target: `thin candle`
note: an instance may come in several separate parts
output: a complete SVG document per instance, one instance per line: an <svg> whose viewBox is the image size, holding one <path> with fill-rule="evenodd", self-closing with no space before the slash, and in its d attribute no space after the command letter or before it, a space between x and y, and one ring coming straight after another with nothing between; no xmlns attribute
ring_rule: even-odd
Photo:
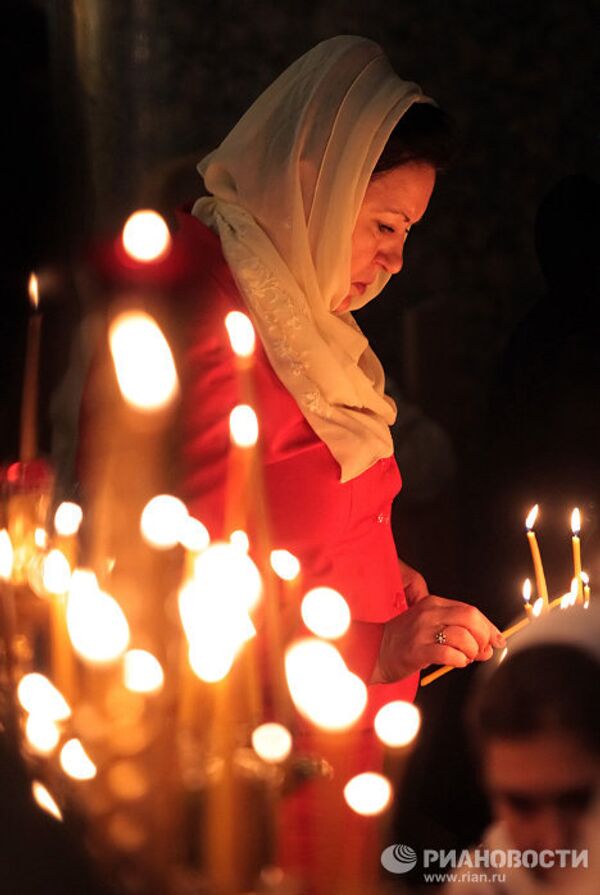
<svg viewBox="0 0 600 895"><path fill-rule="evenodd" d="M531 602L532 588L531 582L529 578L526 578L523 584L522 592L524 603L524 607L527 615L530 615L532 610Z"/></svg>
<svg viewBox="0 0 600 895"><path fill-rule="evenodd" d="M582 580L581 549L580 535L581 523L581 515L579 509L575 508L571 515L572 545L574 576L577 582L577 603L583 604L584 600L583 584Z"/></svg>
<svg viewBox="0 0 600 895"><path fill-rule="evenodd" d="M539 507L536 503L526 518L527 537L529 542L535 574L538 597L542 597L544 609L548 607L548 593L539 546L537 540L533 527L537 518Z"/></svg>
<svg viewBox="0 0 600 895"><path fill-rule="evenodd" d="M39 311L39 291L37 277L32 273L29 279L28 289L32 312L29 316L21 414L21 429L20 458L23 463L32 460L37 455L37 428L39 363L42 316Z"/></svg>
<svg viewBox="0 0 600 895"><path fill-rule="evenodd" d="M589 606L591 594L589 581L589 577L585 571L581 571L581 581L583 582L584 602L584 608L587 608Z"/></svg>

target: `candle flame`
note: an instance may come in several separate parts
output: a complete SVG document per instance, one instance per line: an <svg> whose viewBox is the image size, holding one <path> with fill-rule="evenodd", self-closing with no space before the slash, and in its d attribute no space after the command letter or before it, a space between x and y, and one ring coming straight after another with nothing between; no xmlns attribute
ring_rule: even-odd
<svg viewBox="0 0 600 895"><path fill-rule="evenodd" d="M223 679L229 672L237 655L244 644L255 636L256 630L248 613L238 607L236 612L227 611L226 607L213 604L206 600L194 600L193 587L188 586L180 592L180 612L189 643L189 662L194 673L203 681L213 683Z"/></svg>
<svg viewBox="0 0 600 895"><path fill-rule="evenodd" d="M172 352L160 328L151 316L141 311L133 311L119 314L112 323L109 330L109 342L119 387L124 400L135 409L144 412L157 411L166 407L172 402L178 393L179 385Z"/></svg>
<svg viewBox="0 0 600 895"><path fill-rule="evenodd" d="M307 592L301 604L301 614L305 625L311 632L324 639L337 639L343 636L348 629L351 619L350 611L347 603L343 596L333 589L328 587L317 587Z"/></svg>
<svg viewBox="0 0 600 895"><path fill-rule="evenodd" d="M404 747L414 740L420 728L421 720L419 709L411 703L401 700L397 700L384 705L377 713L374 720L375 732L380 740L389 747Z"/></svg>
<svg viewBox="0 0 600 895"><path fill-rule="evenodd" d="M60 754L60 763L65 773L73 779L81 781L92 780L96 775L97 771L96 767L85 750L80 740L76 739L72 739L64 744Z"/></svg>
<svg viewBox="0 0 600 895"><path fill-rule="evenodd" d="M160 663L153 654L145 650L138 649L128 651L124 657L124 687L132 692L147 693L157 692L162 689L164 682L164 673Z"/></svg>
<svg viewBox="0 0 600 895"><path fill-rule="evenodd" d="M570 593L572 602L574 604L578 595L579 589L579 581L577 575L571 579L570 589Z"/></svg>
<svg viewBox="0 0 600 895"><path fill-rule="evenodd" d="M285 657L285 669L290 693L298 711L320 728L333 731L345 730L354 724L363 713L367 699L367 690L362 680L348 670L339 652L332 644L313 638L298 641L288 648Z"/></svg>
<svg viewBox="0 0 600 895"><path fill-rule="evenodd" d="M62 821L62 814L58 805L46 787L40 781L33 781L32 786L32 793L35 801L41 809L52 816L57 820Z"/></svg>
<svg viewBox="0 0 600 895"><path fill-rule="evenodd" d="M539 510L539 506L537 503L530 511L527 516L525 524L528 531L532 530L537 518Z"/></svg>
<svg viewBox="0 0 600 895"><path fill-rule="evenodd" d="M22 707L30 714L40 716L54 722L64 720L70 717L71 709L61 693L51 682L48 678L41 674L34 672L25 675L20 681L17 688L17 697Z"/></svg>
<svg viewBox="0 0 600 895"><path fill-rule="evenodd" d="M204 597L213 602L234 611L238 606L250 612L257 606L262 594L262 580L259 570L251 558L244 552L230 543L216 542L210 546L194 560L194 578Z"/></svg>
<svg viewBox="0 0 600 895"><path fill-rule="evenodd" d="M135 211L125 223L122 233L122 244L129 257L136 261L143 262L155 262L166 256L171 249L171 237L166 223L160 214L149 209Z"/></svg>
<svg viewBox="0 0 600 895"><path fill-rule="evenodd" d="M229 419L230 432L232 441L239 447L247 448L255 445L258 439L259 428L256 414L252 407L248 405L237 405L231 412Z"/></svg>
<svg viewBox="0 0 600 895"><path fill-rule="evenodd" d="M66 537L75 535L79 530L83 516L82 510L80 506L72 502L65 501L58 506L54 516L54 527L56 532L59 536Z"/></svg>
<svg viewBox="0 0 600 895"><path fill-rule="evenodd" d="M572 511L571 518L571 527L573 535L575 536L579 535L581 527L581 516L580 511L577 507Z"/></svg>
<svg viewBox="0 0 600 895"><path fill-rule="evenodd" d="M213 639L202 644L194 642L189 646L189 662L193 672L198 678L206 683L215 683L225 678L231 669L235 658L235 652L223 643L218 643Z"/></svg>
<svg viewBox="0 0 600 895"><path fill-rule="evenodd" d="M142 536L147 543L157 549L170 549L177 545L185 534L185 526L189 517L187 509L184 503L174 496L165 494L156 496L149 501L144 508L141 515L140 528Z"/></svg>
<svg viewBox="0 0 600 895"><path fill-rule="evenodd" d="M286 581L291 581L297 578L301 569L300 563L296 556L287 550L282 549L272 550L270 556L270 563L273 570L278 577Z"/></svg>
<svg viewBox="0 0 600 895"><path fill-rule="evenodd" d="M39 284L37 276L32 272L30 275L28 282L28 294L31 305L36 311L39 307Z"/></svg>
<svg viewBox="0 0 600 895"><path fill-rule="evenodd" d="M45 550L47 546L48 542L48 535L45 529L40 527L36 527L34 533L34 541L37 547L41 550Z"/></svg>
<svg viewBox="0 0 600 895"><path fill-rule="evenodd" d="M182 623L190 646L189 659L193 672L205 682L214 682L222 679L229 671L238 653L246 641L255 636L256 631L249 614L261 597L262 583L259 571L249 556L237 547L227 543L217 543L210 546L195 559L194 566L194 578L179 591L179 610Z"/></svg>
<svg viewBox="0 0 600 895"><path fill-rule="evenodd" d="M14 560L14 553L11 540L7 530L3 528L0 532L0 580L9 581L12 575Z"/></svg>
<svg viewBox="0 0 600 895"><path fill-rule="evenodd" d="M590 580L589 576L586 572L582 570L580 574L583 584L587 586L588 585Z"/></svg>
<svg viewBox="0 0 600 895"><path fill-rule="evenodd" d="M571 604L572 595L570 592L563 594L560 600L560 609L563 610L569 608Z"/></svg>
<svg viewBox="0 0 600 895"><path fill-rule="evenodd" d="M245 553L249 553L250 544L248 536L246 532L242 530L235 530L230 535L230 543L238 549Z"/></svg>
<svg viewBox="0 0 600 895"><path fill-rule="evenodd" d="M120 606L113 597L99 589L94 575L77 569L72 576L68 599L66 616L68 633L74 649L83 661L90 664L109 664L119 659L127 649L130 635L128 623Z"/></svg>
<svg viewBox="0 0 600 895"><path fill-rule="evenodd" d="M265 762L274 764L284 761L290 754L292 747L292 737L288 729L279 723L265 723L256 728L252 734L252 745L255 751Z"/></svg>
<svg viewBox="0 0 600 895"><path fill-rule="evenodd" d="M31 749L41 755L48 755L52 753L58 744L60 737L60 733L56 724L47 717L36 713L29 716L25 726L25 733L26 739Z"/></svg>
<svg viewBox="0 0 600 895"><path fill-rule="evenodd" d="M242 312L234 311L227 314L225 322L232 349L237 356L242 357L248 357L253 354L255 347L255 333L254 328L248 316Z"/></svg>
<svg viewBox="0 0 600 895"><path fill-rule="evenodd" d="M189 516L185 519L179 534L180 543L185 549L195 553L198 553L206 549L210 543L210 535L206 527L196 518Z"/></svg>
<svg viewBox="0 0 600 895"><path fill-rule="evenodd" d="M52 549L44 558L42 564L42 579L44 587L48 593L55 595L62 595L68 592L71 577L71 569L68 561L65 555L59 549Z"/></svg>
<svg viewBox="0 0 600 895"><path fill-rule="evenodd" d="M526 578L523 584L522 595L523 593L523 598L526 603L529 603L532 593L532 586L530 578Z"/></svg>
<svg viewBox="0 0 600 895"><path fill-rule="evenodd" d="M344 798L351 809L358 814L365 816L375 816L382 813L390 804L392 796L392 787L388 779L380 774L372 772L366 772L353 777L344 788Z"/></svg>
<svg viewBox="0 0 600 895"><path fill-rule="evenodd" d="M544 607L544 601L542 597L538 597L534 603L532 608L532 612L533 616L538 617L540 616Z"/></svg>

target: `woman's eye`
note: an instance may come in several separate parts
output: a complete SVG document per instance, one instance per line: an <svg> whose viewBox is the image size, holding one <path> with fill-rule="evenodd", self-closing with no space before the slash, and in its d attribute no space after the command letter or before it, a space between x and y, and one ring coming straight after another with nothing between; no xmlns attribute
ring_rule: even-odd
<svg viewBox="0 0 600 895"><path fill-rule="evenodd" d="M378 228L380 232L385 233L392 233L392 234L396 232L395 228L389 225L381 223L378 223Z"/></svg>

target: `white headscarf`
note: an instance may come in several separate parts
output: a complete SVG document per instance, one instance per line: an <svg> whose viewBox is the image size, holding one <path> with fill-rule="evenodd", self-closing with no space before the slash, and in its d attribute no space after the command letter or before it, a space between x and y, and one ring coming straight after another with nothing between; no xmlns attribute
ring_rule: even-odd
<svg viewBox="0 0 600 895"><path fill-rule="evenodd" d="M276 374L297 402L306 419L340 464L342 482L353 478L394 451L389 427L395 420L395 404L384 392L383 368L350 313L332 313L350 291L351 237L371 174L393 128L413 102L428 101L416 84L399 80L379 46L364 38L341 36L322 42L291 65L255 102L216 150L203 159L198 167L210 196L196 201L192 212L220 235L223 252ZM390 277L383 270L371 287L352 306L359 307L379 293Z"/></svg>

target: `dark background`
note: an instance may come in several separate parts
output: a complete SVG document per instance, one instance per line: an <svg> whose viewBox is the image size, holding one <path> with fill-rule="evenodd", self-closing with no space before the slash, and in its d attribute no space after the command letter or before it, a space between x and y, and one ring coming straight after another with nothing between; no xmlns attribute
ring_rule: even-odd
<svg viewBox="0 0 600 895"><path fill-rule="evenodd" d="M195 162L219 141L263 88L292 60L323 38L342 33L362 34L381 43L400 76L416 81L455 117L463 147L455 168L441 178L426 219L409 237L403 272L359 319L405 398L444 429L455 461L431 488L412 490L407 462L405 495L398 503L395 522L400 554L423 570L434 592L471 599L502 625L518 612L520 583L530 570L522 520L537 499L545 510L539 529L556 594L569 587L568 514L577 502L585 518L584 560L594 581L600 573L596 527L600 446L595 429L583 426L597 414L595 380L585 365L560 401L577 452L565 459L564 448L536 456L496 388L510 336L546 291L534 250L534 221L541 198L563 177L577 172L600 177L598 2L565 0L550 2L459 0L372 0L368 3L198 0L111 0L18 2L3 6L2 46L4 114L2 321L0 333L0 461L17 456L18 418L27 310L26 281L31 269L41 271L45 320L42 384L42 447L49 453L54 442L48 405L73 356L72 339L86 309L74 284L79 257L92 240L115 229L133 208L149 204L166 211L199 191ZM464 749L460 715L470 673L455 673L422 694L424 732L399 802L397 836L414 847L468 843L479 831L486 815ZM597 355L597 323L589 318L584 358ZM579 299L577 279L565 301L576 309ZM581 392L586 400L577 402L577 419L569 411L571 397ZM575 222L570 212L561 223L566 240ZM543 431L543 417L530 424Z"/></svg>

